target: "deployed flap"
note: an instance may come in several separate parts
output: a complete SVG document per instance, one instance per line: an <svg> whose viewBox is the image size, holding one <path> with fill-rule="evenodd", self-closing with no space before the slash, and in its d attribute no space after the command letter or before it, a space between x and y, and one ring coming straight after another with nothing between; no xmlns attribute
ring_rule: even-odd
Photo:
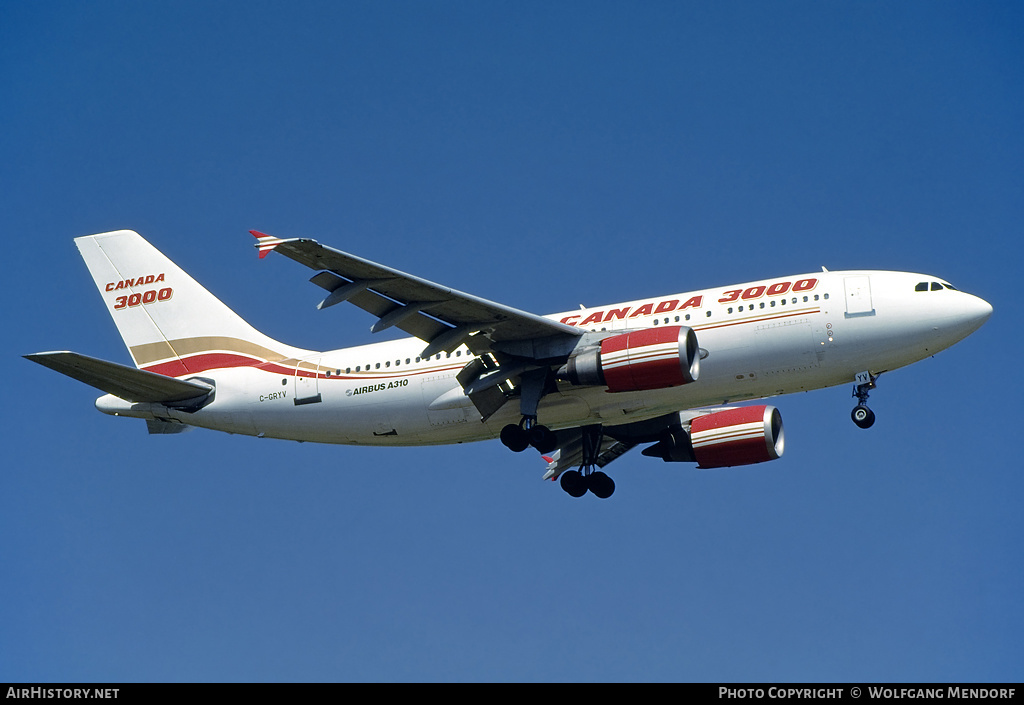
<svg viewBox="0 0 1024 705"><path fill-rule="evenodd" d="M427 342L435 343L430 349L431 353L443 349L452 350L472 334L483 331L490 341L528 340L559 335L578 337L583 332L572 326L470 295L322 245L311 239L278 239L251 231L259 240L261 255L272 249L314 270L326 270L334 274L317 274L311 281L331 293L320 305L324 307L346 300L383 320L373 328L377 330L393 325Z"/></svg>
<svg viewBox="0 0 1024 705"><path fill-rule="evenodd" d="M191 430L193 427L189 425L174 421L169 421L158 419L146 419L148 434L177 434Z"/></svg>
<svg viewBox="0 0 1024 705"><path fill-rule="evenodd" d="M28 359L108 393L130 402L150 402L171 404L199 398L210 393L213 388L201 382L185 381L72 352L60 351L37 353L23 356Z"/></svg>
<svg viewBox="0 0 1024 705"><path fill-rule="evenodd" d="M577 428L557 432L560 445L556 451L544 458L549 462L543 479L555 481L565 471L579 467L583 459L582 432ZM606 435L602 437L601 446L596 465L601 469L633 448L636 444L617 441Z"/></svg>

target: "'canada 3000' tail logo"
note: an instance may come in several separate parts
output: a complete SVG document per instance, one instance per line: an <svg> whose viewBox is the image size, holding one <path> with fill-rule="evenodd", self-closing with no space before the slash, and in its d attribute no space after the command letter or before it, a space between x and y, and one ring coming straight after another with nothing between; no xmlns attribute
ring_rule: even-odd
<svg viewBox="0 0 1024 705"><path fill-rule="evenodd" d="M135 291L129 294L121 295L115 298L113 309L118 310L133 307L144 304L166 301L172 298L174 290L170 287L154 287L141 292ZM132 279L127 279L107 283L104 290L109 292L127 289L136 289L140 287L162 283L165 279L165 273L147 275Z"/></svg>

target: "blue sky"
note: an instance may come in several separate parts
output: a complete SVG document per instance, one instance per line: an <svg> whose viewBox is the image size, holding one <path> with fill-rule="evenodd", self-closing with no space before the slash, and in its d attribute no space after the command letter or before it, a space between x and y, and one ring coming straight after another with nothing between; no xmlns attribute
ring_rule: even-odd
<svg viewBox="0 0 1024 705"><path fill-rule="evenodd" d="M1024 8L1013 2L335 3L337 2L5 2L0 5L0 224L5 240L3 351L14 377L1 413L6 460L0 481L0 681L651 681L1019 681L1024 677L1020 422L1020 230L1024 217ZM120 228L136 229L263 332L298 346L323 350L370 342L370 317L351 306L315 311L319 295L305 270L278 256L258 261L248 229L309 238L537 314L808 271L867 267L933 273L993 303L996 314L978 333L934 358L884 376L871 399L879 421L867 432L852 425L848 386L775 399L787 426L786 455L772 464L706 473L631 453L614 464L615 497L574 500L541 478L544 462L493 443L420 449L330 447L195 432L151 438L140 421L109 418L92 409L96 391L19 358L33 351L68 349L120 362L130 361L71 240L76 236Z"/></svg>

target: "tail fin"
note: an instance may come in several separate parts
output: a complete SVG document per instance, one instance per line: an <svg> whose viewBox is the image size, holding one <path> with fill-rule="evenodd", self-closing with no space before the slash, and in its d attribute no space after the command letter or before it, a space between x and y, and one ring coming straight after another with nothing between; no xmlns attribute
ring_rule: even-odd
<svg viewBox="0 0 1024 705"><path fill-rule="evenodd" d="M134 231L124 230L76 238L75 242L116 325L138 368L170 376L194 374L216 368L246 366L304 356L306 352L284 345L260 333Z"/></svg>

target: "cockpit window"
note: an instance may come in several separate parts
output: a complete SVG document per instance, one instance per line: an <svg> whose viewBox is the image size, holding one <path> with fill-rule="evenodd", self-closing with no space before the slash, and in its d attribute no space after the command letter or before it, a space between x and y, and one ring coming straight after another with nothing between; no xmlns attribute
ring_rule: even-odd
<svg viewBox="0 0 1024 705"><path fill-rule="evenodd" d="M933 282L919 282L915 287L915 291L919 292L928 291L940 291L944 288L950 290L957 291L957 289L951 285L945 282L931 281Z"/></svg>

